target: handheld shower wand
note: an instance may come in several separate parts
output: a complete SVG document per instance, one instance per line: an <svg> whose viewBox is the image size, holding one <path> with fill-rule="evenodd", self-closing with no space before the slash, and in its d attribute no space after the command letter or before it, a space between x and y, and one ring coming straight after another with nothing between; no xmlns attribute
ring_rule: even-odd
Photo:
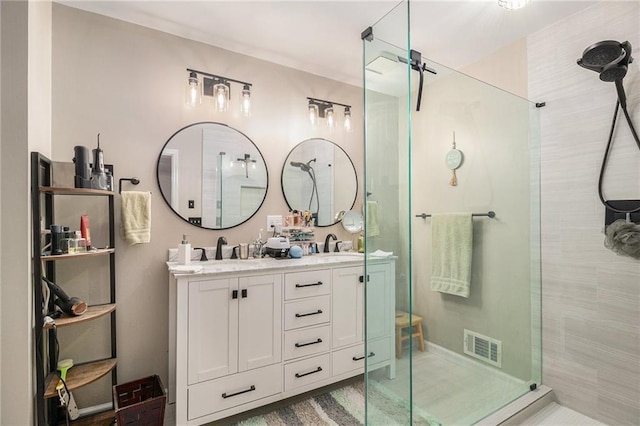
<svg viewBox="0 0 640 426"><path fill-rule="evenodd" d="M622 109L636 144L640 150L640 140L627 109L626 98L623 84L623 80L627 73L629 64L633 62L631 45L627 40L621 43L613 40L606 40L592 44L585 49L581 58L577 59L577 64L583 68L597 72L601 81L615 83L617 94L617 100L609 136L600 171L598 186L598 194L601 201L606 207L612 211L620 213L631 213L640 211L640 207L630 210L623 210L613 207L605 198L602 189L603 179L612 143L619 108Z"/></svg>

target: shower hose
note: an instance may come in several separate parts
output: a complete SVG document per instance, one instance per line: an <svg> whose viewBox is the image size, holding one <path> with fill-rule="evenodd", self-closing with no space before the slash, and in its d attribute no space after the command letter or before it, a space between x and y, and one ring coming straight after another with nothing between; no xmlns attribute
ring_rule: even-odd
<svg viewBox="0 0 640 426"><path fill-rule="evenodd" d="M604 197L602 187L604 175L606 169L609 153L612 145L614 132L618 114L620 107L621 107L634 139L634 140L640 150L640 140L628 112L624 98L623 97L622 104L620 99L616 100L616 105L609 136L600 171L598 186L598 194L601 201L607 208L615 212L622 213L632 213L640 211L640 206L632 210L623 210L613 207Z"/></svg>

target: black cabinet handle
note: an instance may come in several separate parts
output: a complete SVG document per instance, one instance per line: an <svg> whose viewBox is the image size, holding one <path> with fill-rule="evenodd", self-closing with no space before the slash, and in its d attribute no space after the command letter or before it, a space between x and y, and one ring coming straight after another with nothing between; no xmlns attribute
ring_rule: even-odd
<svg viewBox="0 0 640 426"><path fill-rule="evenodd" d="M318 366L317 369L310 372L299 374L301 373L296 373L294 377L299 378L313 374L323 371L322 367Z"/></svg>
<svg viewBox="0 0 640 426"><path fill-rule="evenodd" d="M296 343L295 346L297 348L303 347L311 345L318 344L323 342L321 338L319 338L315 341L306 343Z"/></svg>
<svg viewBox="0 0 640 426"><path fill-rule="evenodd" d="M246 393L257 390L255 389L257 388L253 385L250 385L252 386L248 389L234 393L231 394L223 393L221 396L226 399L227 398L240 395Z"/></svg>
<svg viewBox="0 0 640 426"><path fill-rule="evenodd" d="M303 284L296 284L295 287L297 288L301 288L315 286L323 285L323 282L321 281L319 281L315 283Z"/></svg>
<svg viewBox="0 0 640 426"><path fill-rule="evenodd" d="M313 312L304 314L296 313L295 316L297 318L309 316L314 315L322 314L324 312L320 309L319 309L315 312Z"/></svg>
<svg viewBox="0 0 640 426"><path fill-rule="evenodd" d="M238 297L238 290L233 290L232 293L232 299L237 299Z"/></svg>
<svg viewBox="0 0 640 426"><path fill-rule="evenodd" d="M364 354L363 356L359 357L352 357L353 362L354 361L358 361L361 360L365 358ZM374 352L370 352L368 356L366 357L370 357L375 356L375 354Z"/></svg>
<svg viewBox="0 0 640 426"><path fill-rule="evenodd" d="M359 277L359 281L360 283L364 283L364 276L362 275L360 276ZM369 282L370 278L368 274L367 277L367 282Z"/></svg>
<svg viewBox="0 0 640 426"><path fill-rule="evenodd" d="M247 296L247 289L242 289L241 294L242 294L242 298L246 298Z"/></svg>

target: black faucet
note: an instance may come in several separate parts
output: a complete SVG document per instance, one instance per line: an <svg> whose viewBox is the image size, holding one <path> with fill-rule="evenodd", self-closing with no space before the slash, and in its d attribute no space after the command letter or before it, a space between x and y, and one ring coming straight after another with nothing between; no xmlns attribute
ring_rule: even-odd
<svg viewBox="0 0 640 426"><path fill-rule="evenodd" d="M201 256L200 261L208 261L208 259L206 255L206 249L204 248L197 247L193 249L196 250L201 250Z"/></svg>
<svg viewBox="0 0 640 426"><path fill-rule="evenodd" d="M330 238L334 240L337 240L337 238L335 234L331 233L326 236L326 237L323 250L324 253L328 253L330 252L329 247L329 242Z"/></svg>
<svg viewBox="0 0 640 426"><path fill-rule="evenodd" d="M228 243L227 242L226 238L221 236L222 237L219 237L217 241L215 259L218 260L222 260L222 245L226 245Z"/></svg>
<svg viewBox="0 0 640 426"><path fill-rule="evenodd" d="M336 241L335 245L334 252L340 252L339 245L339 244L343 242L341 241Z"/></svg>

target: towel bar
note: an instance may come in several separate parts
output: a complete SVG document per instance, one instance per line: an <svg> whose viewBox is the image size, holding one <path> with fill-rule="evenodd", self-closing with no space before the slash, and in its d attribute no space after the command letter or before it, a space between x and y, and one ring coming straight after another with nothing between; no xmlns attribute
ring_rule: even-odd
<svg viewBox="0 0 640 426"><path fill-rule="evenodd" d="M486 213L472 213L473 218L474 217L481 217L479 216L493 218L497 215L494 211L490 211ZM417 215L414 217L419 217L423 219L425 219L432 216L431 215L431 214L422 213Z"/></svg>
<svg viewBox="0 0 640 426"><path fill-rule="evenodd" d="M122 187L122 181L130 181L133 185L137 185L141 182L140 181L139 179L135 177L130 177L132 178L120 178L119 181L119 193L123 192L122 191L121 189Z"/></svg>

